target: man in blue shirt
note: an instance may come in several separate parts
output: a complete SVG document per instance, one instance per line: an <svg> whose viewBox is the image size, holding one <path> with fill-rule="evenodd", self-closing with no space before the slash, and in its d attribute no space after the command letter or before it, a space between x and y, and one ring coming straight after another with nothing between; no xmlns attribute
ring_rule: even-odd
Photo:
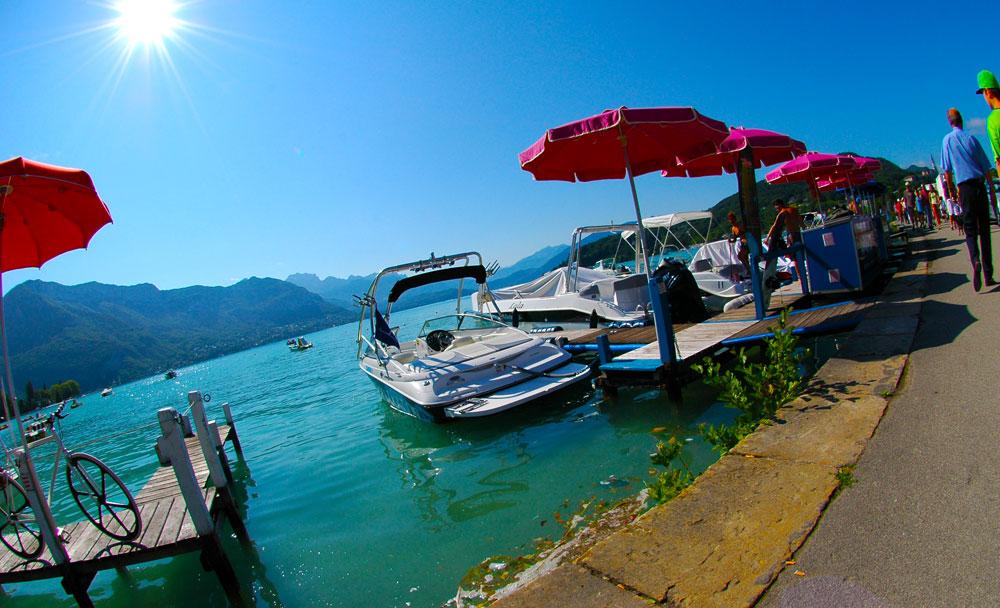
<svg viewBox="0 0 1000 608"><path fill-rule="evenodd" d="M962 130L963 120L957 109L951 107L948 111L948 118L953 130L943 138L941 158L941 165L949 193L953 195L957 183L958 197L964 210L964 225L967 245L973 267L973 285L976 292L981 290L983 279L989 287L996 284L993 279L993 266L990 227L989 223L987 190L984 180L990 169L990 163L982 147L976 138Z"/></svg>

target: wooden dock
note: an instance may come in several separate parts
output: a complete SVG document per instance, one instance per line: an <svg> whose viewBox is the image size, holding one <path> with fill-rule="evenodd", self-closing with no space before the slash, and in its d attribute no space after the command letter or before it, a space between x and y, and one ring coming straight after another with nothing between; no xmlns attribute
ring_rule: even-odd
<svg viewBox="0 0 1000 608"><path fill-rule="evenodd" d="M233 605L243 603L242 591L231 566L220 545L219 531L227 519L241 540L248 542L244 525L236 510L230 491L232 476L224 448L226 443L231 444L242 459L242 451L228 405L223 404L228 424L216 425L206 419L200 393L194 392L189 397L192 403L191 415L197 432L186 437L192 426L172 408L160 410L159 419L162 433L157 442L157 452L162 465L135 496L142 524L140 537L131 541L121 541L108 536L88 521L77 522L64 527L55 553L47 545L39 557L27 560L0 546L0 584L61 577L64 589L73 596L81 607L92 606L87 589L98 571L113 569L123 569L131 565L201 550L203 567L216 571ZM101 519L111 524L111 514Z"/></svg>
<svg viewBox="0 0 1000 608"><path fill-rule="evenodd" d="M677 363L674 369L662 362L654 327L578 330L554 332L553 337L563 342L571 352L599 351L598 337L606 336L610 353L609 360L600 362L601 376L595 381L598 387L608 389L631 386L665 388L678 388L670 384L682 383L692 363L700 362L703 357L722 353L730 349L760 341L773 335L784 309L790 309L789 324L795 334L815 334L847 331L858 324L875 298L853 295L804 297L797 282L773 292L766 316L756 320L754 307L750 305L718 315L698 324L678 324L673 326Z"/></svg>

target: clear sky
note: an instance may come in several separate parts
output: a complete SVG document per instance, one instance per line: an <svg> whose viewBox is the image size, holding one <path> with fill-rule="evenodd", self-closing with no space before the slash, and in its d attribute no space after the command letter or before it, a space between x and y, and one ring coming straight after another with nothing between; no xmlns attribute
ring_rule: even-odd
<svg viewBox="0 0 1000 608"><path fill-rule="evenodd" d="M35 278L71 285L91 281L127 285L149 282L164 290L193 285L229 285L250 276L284 278L295 272L344 277L436 254L476 250L507 265L547 245L567 242L575 226L634 219L627 182L536 182L518 164L517 155L550 128L615 107L690 106L729 125L776 130L805 141L809 150L883 156L902 166L930 163L948 129L945 110L954 105L964 114L968 130L982 135L988 108L974 92L979 69L1000 70L996 42L978 27L996 14L987 2L875 2L860 4L663 2L597 3L577 1L448 2L189 0L174 3L175 27L158 40L155 30L171 20L156 18L152 33L115 24L121 14L113 1L35 0L0 4L5 26L0 61L3 84L0 153L88 170L116 222L99 231L86 251L69 252L36 269L7 272L3 288ZM735 176L678 180L648 174L635 180L644 215L705 209L736 190Z"/></svg>

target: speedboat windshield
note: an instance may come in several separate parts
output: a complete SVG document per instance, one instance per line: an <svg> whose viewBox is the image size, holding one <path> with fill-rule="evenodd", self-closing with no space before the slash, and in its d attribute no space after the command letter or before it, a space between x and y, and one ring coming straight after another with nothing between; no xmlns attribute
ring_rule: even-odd
<svg viewBox="0 0 1000 608"><path fill-rule="evenodd" d="M462 330L476 330L500 328L507 327L506 325L488 317L472 314L455 314L435 318L429 320L424 323L418 335L421 339L434 331L441 330L452 332Z"/></svg>

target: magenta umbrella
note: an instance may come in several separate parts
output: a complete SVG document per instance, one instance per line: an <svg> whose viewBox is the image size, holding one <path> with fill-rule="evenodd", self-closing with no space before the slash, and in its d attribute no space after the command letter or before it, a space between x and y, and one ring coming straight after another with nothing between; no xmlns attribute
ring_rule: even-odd
<svg viewBox="0 0 1000 608"><path fill-rule="evenodd" d="M845 156L854 160L854 166L848 168L846 165L827 175L826 179L818 180L817 187L820 191L824 191L842 188L851 188L866 183L874 178L874 172L881 169L881 161L875 158L847 155Z"/></svg>
<svg viewBox="0 0 1000 608"><path fill-rule="evenodd" d="M856 171L842 175L835 175L826 179L818 180L817 187L819 190L824 192L844 188L851 188L871 181L874 177L872 173L867 171Z"/></svg>
<svg viewBox="0 0 1000 608"><path fill-rule="evenodd" d="M808 183L813 194L822 212L817 181L828 177L854 169L857 164L853 156L809 152L781 165L766 175L766 180L771 184L804 181Z"/></svg>
<svg viewBox="0 0 1000 608"><path fill-rule="evenodd" d="M740 152L748 147L753 149L754 169L790 160L806 152L805 144L786 135L762 129L748 129L740 127L734 127L720 145L717 153L703 156L662 171L664 177L697 177L737 172L737 160Z"/></svg>
<svg viewBox="0 0 1000 608"><path fill-rule="evenodd" d="M715 153L730 131L724 123L704 116L690 107L629 108L623 107L548 130L540 139L519 155L521 168L532 173L536 180L587 181L629 178L647 275L651 275L640 208L634 182L634 176L667 169L701 156Z"/></svg>

